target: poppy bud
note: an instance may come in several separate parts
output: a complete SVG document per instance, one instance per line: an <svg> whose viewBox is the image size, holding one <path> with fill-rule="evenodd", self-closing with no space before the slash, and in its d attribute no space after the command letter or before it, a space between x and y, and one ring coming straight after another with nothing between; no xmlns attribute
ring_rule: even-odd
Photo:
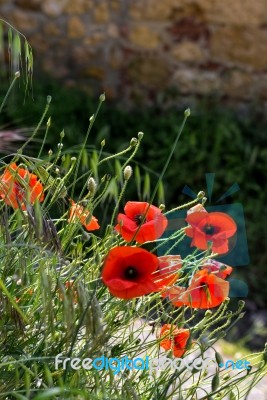
<svg viewBox="0 0 267 400"><path fill-rule="evenodd" d="M241 309L245 306L245 302L243 300L239 300L238 303L239 308Z"/></svg>
<svg viewBox="0 0 267 400"><path fill-rule="evenodd" d="M141 141L144 135L144 133L142 132L138 132L138 140Z"/></svg>
<svg viewBox="0 0 267 400"><path fill-rule="evenodd" d="M137 145L138 141L135 137L133 137L130 142L130 146L133 147L135 147Z"/></svg>
<svg viewBox="0 0 267 400"><path fill-rule="evenodd" d="M49 117L47 121L47 127L50 127L51 125L51 117Z"/></svg>
<svg viewBox="0 0 267 400"><path fill-rule="evenodd" d="M101 142L101 147L104 147L105 145L105 140L104 138Z"/></svg>
<svg viewBox="0 0 267 400"><path fill-rule="evenodd" d="M65 135L65 133L63 129L60 133L60 138L62 138L63 139Z"/></svg>
<svg viewBox="0 0 267 400"><path fill-rule="evenodd" d="M212 311L211 310L207 310L205 313L205 317L207 317L207 318L211 316L212 315Z"/></svg>
<svg viewBox="0 0 267 400"><path fill-rule="evenodd" d="M91 177L90 177L87 182L87 187L90 193L93 194L95 193L97 185L95 179Z"/></svg>
<svg viewBox="0 0 267 400"><path fill-rule="evenodd" d="M216 373L212 379L212 381L211 385L212 391L216 391L219 386L220 382L219 379L219 375L217 371Z"/></svg>
<svg viewBox="0 0 267 400"><path fill-rule="evenodd" d="M15 78L19 78L20 76L20 71L16 71L14 75L15 75Z"/></svg>
<svg viewBox="0 0 267 400"><path fill-rule="evenodd" d="M191 108L187 108L184 112L184 116L187 117L189 117L191 112L190 109Z"/></svg>
<svg viewBox="0 0 267 400"><path fill-rule="evenodd" d="M219 367L222 365L224 365L224 362L222 357L216 350L215 355L216 361Z"/></svg>
<svg viewBox="0 0 267 400"><path fill-rule="evenodd" d="M106 101L105 100L105 93L104 93L100 95L99 100L102 102Z"/></svg>
<svg viewBox="0 0 267 400"><path fill-rule="evenodd" d="M52 156L53 152L51 149L48 151L48 155L51 156Z"/></svg>
<svg viewBox="0 0 267 400"><path fill-rule="evenodd" d="M126 166L123 172L124 178L127 181L131 178L133 171L131 166L129 165L127 166Z"/></svg>
<svg viewBox="0 0 267 400"><path fill-rule="evenodd" d="M197 196L198 199L202 199L205 195L205 192L204 191L200 191Z"/></svg>
<svg viewBox="0 0 267 400"><path fill-rule="evenodd" d="M160 204L159 207L160 210L163 211L165 210L165 204Z"/></svg>
<svg viewBox="0 0 267 400"><path fill-rule="evenodd" d="M203 197L202 200L202 205L204 205L206 203L207 199L207 197Z"/></svg>
<svg viewBox="0 0 267 400"><path fill-rule="evenodd" d="M49 94L47 97L47 104L50 104L51 102L52 98Z"/></svg>
<svg viewBox="0 0 267 400"><path fill-rule="evenodd" d="M94 113L89 119L90 123L94 118Z"/></svg>

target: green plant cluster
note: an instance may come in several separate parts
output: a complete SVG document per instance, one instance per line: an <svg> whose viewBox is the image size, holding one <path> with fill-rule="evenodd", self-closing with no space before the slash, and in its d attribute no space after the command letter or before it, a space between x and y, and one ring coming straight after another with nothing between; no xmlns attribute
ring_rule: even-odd
<svg viewBox="0 0 267 400"><path fill-rule="evenodd" d="M259 308L263 308L267 300L267 278L265 271L267 260L265 249L265 239L267 235L266 213L267 195L264 185L267 177L266 158L267 154L266 135L267 122L257 111L257 107L238 115L230 110L223 109L210 100L197 106L197 112L193 111L183 134L187 138L179 144L173 157L173 167L166 172L164 186L165 201L174 206L189 199L181 192L185 184L195 189L205 190L205 173L216 173L211 205L219 198L235 181L241 189L225 202L240 202L244 207L250 258L249 267L243 266L238 269L238 277L247 281L249 288L249 298L255 302ZM144 107L129 111L115 106L107 101L101 112L101 118L97 119L85 155L84 165L90 162L94 146L98 146L105 141L110 152L117 152L127 147L130 139L142 130L145 134L135 162L141 170L143 182L139 183L140 176L137 168L135 176L137 183L132 185L133 195L144 199L149 196L149 189L161 172L161 159L166 159L177 130L181 123L181 115L179 108L166 110L156 106L148 109ZM62 128L65 132L64 149L76 146L77 150L84 137L89 118L94 111L95 100L76 88L67 89L47 78L33 84L33 95L24 99L25 95L23 88L11 94L0 122L1 127L8 123L8 128L28 127L30 132L37 124L46 104L45 94L51 94L53 98L50 109L51 123L47 138L46 151L58 144ZM36 142L30 146L37 148L40 144ZM2 95L6 92L6 88L1 87ZM159 201L164 198L161 194Z"/></svg>

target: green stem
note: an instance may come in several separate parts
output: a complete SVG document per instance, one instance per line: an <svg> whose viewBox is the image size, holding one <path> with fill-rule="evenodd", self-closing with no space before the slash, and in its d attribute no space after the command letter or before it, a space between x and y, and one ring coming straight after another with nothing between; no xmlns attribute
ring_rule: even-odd
<svg viewBox="0 0 267 400"><path fill-rule="evenodd" d="M95 113L90 119L89 127L88 128L85 139L82 146L81 150L80 150L76 166L76 170L75 170L73 182L74 182L72 189L71 196L71 198L73 198L75 189L75 185L77 178L79 168L82 156L84 150L90 133L96 118L102 105L103 99L101 94L99 101L97 109Z"/></svg>
<svg viewBox="0 0 267 400"><path fill-rule="evenodd" d="M178 133L174 142L172 148L165 164L159 177L149 202L149 205L151 205L156 195L159 186L166 171L168 167L175 150L178 142L183 131L186 121L190 114L190 110L189 109L184 111L184 118ZM130 243L130 245L132 245L134 241L136 236L145 220L147 214L149 210L148 206L143 216L143 218Z"/></svg>
<svg viewBox="0 0 267 400"><path fill-rule="evenodd" d="M20 74L16 73L15 74L15 75L4 98L0 107L0 113L1 113L4 106L10 93L12 89L15 84L16 80L19 78Z"/></svg>

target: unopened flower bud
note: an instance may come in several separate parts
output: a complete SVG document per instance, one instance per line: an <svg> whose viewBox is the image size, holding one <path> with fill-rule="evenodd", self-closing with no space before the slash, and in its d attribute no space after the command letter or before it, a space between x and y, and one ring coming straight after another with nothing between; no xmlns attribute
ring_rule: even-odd
<svg viewBox="0 0 267 400"><path fill-rule="evenodd" d="M95 193L97 186L96 182L94 178L90 177L87 182L87 187L90 193L93 194Z"/></svg>
<svg viewBox="0 0 267 400"><path fill-rule="evenodd" d="M47 104L50 104L51 102L52 98L49 94L47 97Z"/></svg>
<svg viewBox="0 0 267 400"><path fill-rule="evenodd" d="M74 156L75 157L71 157L71 161L74 162L78 159Z"/></svg>
<svg viewBox="0 0 267 400"><path fill-rule="evenodd" d="M58 143L58 148L61 149L63 148L63 144L62 143Z"/></svg>
<svg viewBox="0 0 267 400"><path fill-rule="evenodd" d="M160 210L163 211L165 210L165 204L160 204L159 207Z"/></svg>
<svg viewBox="0 0 267 400"><path fill-rule="evenodd" d="M105 140L104 138L101 142L101 147L104 147L105 145Z"/></svg>
<svg viewBox="0 0 267 400"><path fill-rule="evenodd" d="M49 117L47 121L47 127L50 127L51 125L51 117Z"/></svg>
<svg viewBox="0 0 267 400"><path fill-rule="evenodd" d="M89 119L90 123L94 118L94 113Z"/></svg>
<svg viewBox="0 0 267 400"><path fill-rule="evenodd" d="M133 147L135 147L137 145L138 141L135 137L133 137L130 142L130 146Z"/></svg>
<svg viewBox="0 0 267 400"><path fill-rule="evenodd" d="M104 93L100 95L99 100L102 102L106 101L105 100L105 93Z"/></svg>
<svg viewBox="0 0 267 400"><path fill-rule="evenodd" d="M129 165L127 166L126 166L123 172L124 178L127 181L131 178L133 171L131 166Z"/></svg>
<svg viewBox="0 0 267 400"><path fill-rule="evenodd" d="M202 200L202 205L204 205L206 203L207 199L207 197L203 197Z"/></svg>
<svg viewBox="0 0 267 400"><path fill-rule="evenodd" d="M198 199L202 199L205 195L205 192L204 191L200 191L197 196Z"/></svg>
<svg viewBox="0 0 267 400"><path fill-rule="evenodd" d="M191 112L190 109L191 108L187 108L184 112L184 116L187 117L189 117Z"/></svg>
<svg viewBox="0 0 267 400"><path fill-rule="evenodd" d="M215 358L218 365L220 368L223 364L224 366L224 361L221 355L221 354L216 351L215 352Z"/></svg>
<svg viewBox="0 0 267 400"><path fill-rule="evenodd" d="M138 140L141 141L144 135L144 133L142 132L138 132Z"/></svg>
<svg viewBox="0 0 267 400"><path fill-rule="evenodd" d="M243 300L239 300L238 303L239 308L242 309L245 305L245 301Z"/></svg>
<svg viewBox="0 0 267 400"><path fill-rule="evenodd" d="M65 135L65 133L63 129L60 133L60 138L62 138L63 139Z"/></svg>
<svg viewBox="0 0 267 400"><path fill-rule="evenodd" d="M15 74L15 78L19 78L20 76L20 71L16 71Z"/></svg>
<svg viewBox="0 0 267 400"><path fill-rule="evenodd" d="M51 156L52 156L53 152L51 148L48 152L48 155Z"/></svg>
<svg viewBox="0 0 267 400"><path fill-rule="evenodd" d="M205 318L209 318L212 314L212 311L211 310L207 310L205 313Z"/></svg>

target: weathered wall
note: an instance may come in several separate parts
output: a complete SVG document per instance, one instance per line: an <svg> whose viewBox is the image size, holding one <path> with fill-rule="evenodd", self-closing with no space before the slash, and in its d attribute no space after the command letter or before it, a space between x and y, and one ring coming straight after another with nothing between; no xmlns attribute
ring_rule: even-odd
<svg viewBox="0 0 267 400"><path fill-rule="evenodd" d="M11 23L26 35L34 50L35 61L49 74L55 77L62 78L70 85L79 84L88 90L97 93L104 89L108 97L124 100L153 101L163 91L174 94L179 94L185 99L189 96L218 95L222 98L234 102L252 102L256 100L267 103L267 0L24 0L0 0L0 15Z"/></svg>

